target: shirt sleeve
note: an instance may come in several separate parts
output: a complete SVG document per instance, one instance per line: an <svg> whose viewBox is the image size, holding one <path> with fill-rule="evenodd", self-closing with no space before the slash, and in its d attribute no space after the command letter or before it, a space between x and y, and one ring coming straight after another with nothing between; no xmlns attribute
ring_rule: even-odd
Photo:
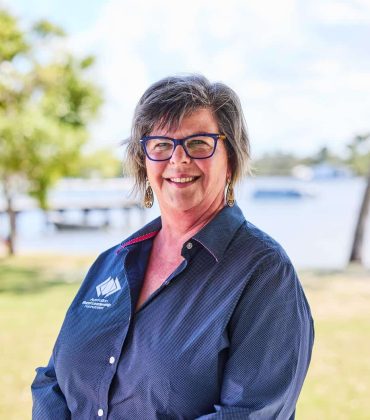
<svg viewBox="0 0 370 420"><path fill-rule="evenodd" d="M268 420L294 420L296 403L305 378L310 361L314 337L314 326L309 307L300 283L293 267L289 260L282 260L280 256L275 255L267 258L246 285L229 323L230 346L228 359L225 367L220 398L220 404L214 405L215 412L197 418L203 420L219 419Z"/></svg>
<svg viewBox="0 0 370 420"><path fill-rule="evenodd" d="M64 420L71 419L71 414L69 410L64 396L58 384L54 368L53 355L49 361L48 366L36 368L36 376L31 386L32 396L33 401L32 418L34 420Z"/></svg>

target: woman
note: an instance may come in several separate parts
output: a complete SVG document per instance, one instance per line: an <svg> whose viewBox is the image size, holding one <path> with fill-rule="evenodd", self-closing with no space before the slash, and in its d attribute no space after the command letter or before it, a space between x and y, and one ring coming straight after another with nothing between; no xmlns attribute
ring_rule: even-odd
<svg viewBox="0 0 370 420"><path fill-rule="evenodd" d="M155 194L162 215L118 245L102 253L90 269L67 314L47 368L38 368L33 386L33 419L101 418L118 419L293 419L297 400L309 364L313 341L313 324L308 304L292 264L279 244L245 219L234 198L233 186L247 170L249 155L249 142L239 99L231 89L220 83L211 83L202 76L169 77L154 84L145 92L136 109L127 151L138 188L145 190L145 206L151 207Z"/></svg>

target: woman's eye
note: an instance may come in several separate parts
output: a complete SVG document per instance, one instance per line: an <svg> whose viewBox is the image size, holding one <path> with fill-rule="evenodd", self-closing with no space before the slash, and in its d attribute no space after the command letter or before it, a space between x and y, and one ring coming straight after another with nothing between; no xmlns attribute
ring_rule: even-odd
<svg viewBox="0 0 370 420"><path fill-rule="evenodd" d="M188 146L192 147L195 146L202 145L206 144L206 142L200 139L194 139L188 142Z"/></svg>
<svg viewBox="0 0 370 420"><path fill-rule="evenodd" d="M155 144L154 149L167 149L173 146L170 143L166 142L163 142Z"/></svg>
<svg viewBox="0 0 370 420"><path fill-rule="evenodd" d="M187 147L192 148L196 148L203 147L201 148L210 147L209 143L205 140L201 139L193 139L187 143Z"/></svg>

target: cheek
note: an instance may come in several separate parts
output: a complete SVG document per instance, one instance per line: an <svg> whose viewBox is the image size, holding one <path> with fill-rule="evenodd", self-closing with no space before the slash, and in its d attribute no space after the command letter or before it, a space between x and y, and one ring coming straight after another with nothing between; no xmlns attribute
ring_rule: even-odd
<svg viewBox="0 0 370 420"><path fill-rule="evenodd" d="M158 182L158 178L161 178L164 169L162 164L158 162L153 162L147 159L146 160L146 173L149 180L149 182L154 183Z"/></svg>
<svg viewBox="0 0 370 420"><path fill-rule="evenodd" d="M217 161L215 165L217 168L216 170L218 178L222 183L226 184L227 179L231 173L227 152L225 145L222 143L221 145L220 143L220 148L218 157Z"/></svg>
<svg viewBox="0 0 370 420"><path fill-rule="evenodd" d="M227 163L222 160L216 164L208 164L205 163L201 166L200 164L199 166L204 176L204 182L214 187L220 185L226 185L227 173L228 170Z"/></svg>

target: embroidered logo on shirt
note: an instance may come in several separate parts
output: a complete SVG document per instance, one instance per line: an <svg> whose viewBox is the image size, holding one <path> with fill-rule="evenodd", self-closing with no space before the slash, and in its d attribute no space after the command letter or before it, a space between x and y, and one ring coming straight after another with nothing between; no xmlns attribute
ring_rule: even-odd
<svg viewBox="0 0 370 420"><path fill-rule="evenodd" d="M117 277L114 279L110 276L108 279L96 286L97 296L99 297L101 296L106 298L114 293L115 293L121 289L121 286Z"/></svg>
<svg viewBox="0 0 370 420"><path fill-rule="evenodd" d="M89 309L94 309L101 310L110 308L112 305L106 298L122 289L119 281L117 277L115 278L109 277L105 281L96 286L96 291L98 298L92 298L88 301L84 300L82 303L82 307Z"/></svg>

